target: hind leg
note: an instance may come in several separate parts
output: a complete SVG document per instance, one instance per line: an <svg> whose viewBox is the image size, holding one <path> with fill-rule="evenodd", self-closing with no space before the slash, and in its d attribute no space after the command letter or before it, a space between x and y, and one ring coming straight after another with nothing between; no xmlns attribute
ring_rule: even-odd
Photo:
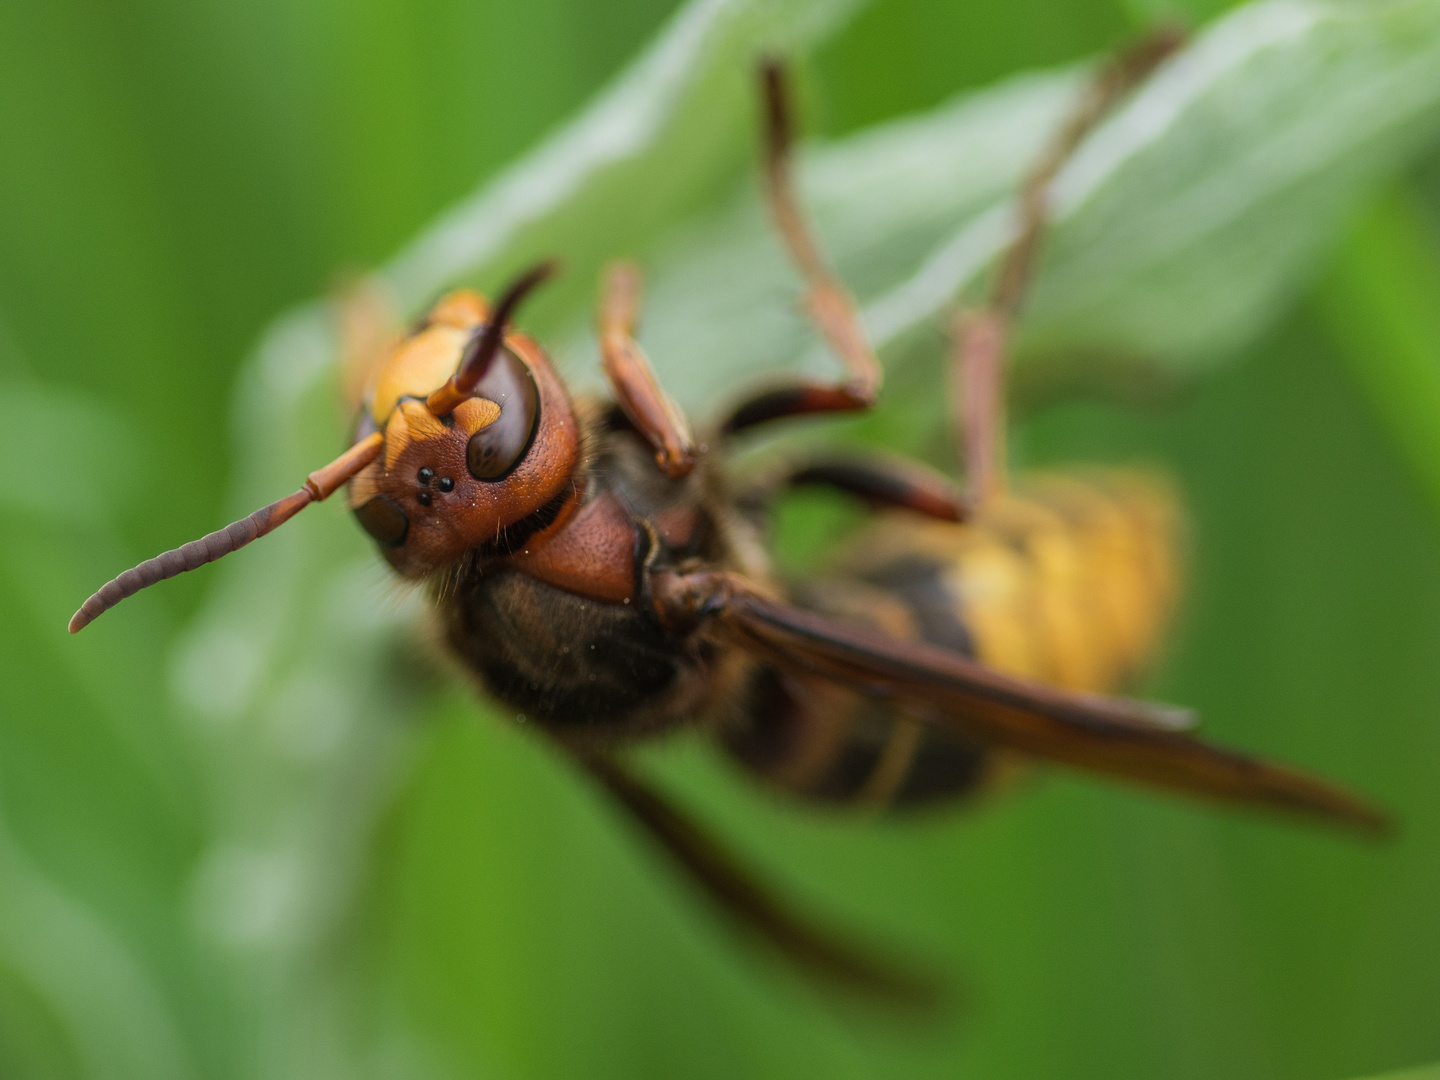
<svg viewBox="0 0 1440 1080"><path fill-rule="evenodd" d="M1161 27L1109 61L1100 69L1023 180L1019 193L1017 234L999 262L990 296L982 306L962 313L954 322L951 390L952 407L967 479L967 502L975 508L1003 492L1005 485L1005 360L1011 328L1028 288L1046 225L1050 184L1080 144L1126 93L1145 80L1183 41L1175 28Z"/></svg>

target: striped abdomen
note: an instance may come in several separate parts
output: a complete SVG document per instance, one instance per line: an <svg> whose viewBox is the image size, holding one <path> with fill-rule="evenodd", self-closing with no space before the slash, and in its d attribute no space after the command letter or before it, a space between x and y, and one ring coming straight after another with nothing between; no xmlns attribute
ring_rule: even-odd
<svg viewBox="0 0 1440 1080"><path fill-rule="evenodd" d="M1157 645L1177 593L1177 510L1170 490L1146 475L1113 472L1079 476L1038 476L969 524L956 525L899 513L884 514L852 540L834 575L803 590L795 599L815 610L963 652L1002 670L1076 690L1116 692L1139 674ZM748 721L730 732L726 745L741 763L771 783L810 800L868 805L913 805L964 795L1012 759L980 745L967 745L936 731L900 707L818 680L766 671L753 682L745 709Z"/></svg>

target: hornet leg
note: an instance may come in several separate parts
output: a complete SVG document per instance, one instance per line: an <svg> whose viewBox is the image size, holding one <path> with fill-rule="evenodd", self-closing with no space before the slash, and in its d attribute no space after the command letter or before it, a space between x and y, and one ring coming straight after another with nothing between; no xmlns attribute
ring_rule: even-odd
<svg viewBox="0 0 1440 1080"><path fill-rule="evenodd" d="M613 758L605 755L578 756L580 763L674 861L718 909L813 978L913 1009L927 1010L936 1006L939 987L927 976L899 968L862 945L844 939L799 914L776 893L747 871L728 850L671 802Z"/></svg>
<svg viewBox="0 0 1440 1080"><path fill-rule="evenodd" d="M771 60L761 68L766 109L765 194L776 229L805 282L805 311L846 367L846 379L830 385L801 379L769 390L741 404L721 427L726 435L773 420L805 414L861 411L874 405L884 374L866 337L854 299L829 271L796 199L791 168L792 119L783 66Z"/></svg>
<svg viewBox="0 0 1440 1080"><path fill-rule="evenodd" d="M653 447L658 465L667 476L680 477L690 473L695 463L693 439L684 413L662 388L643 350L633 338L641 300L641 272L634 262L617 260L605 269L597 317L602 364L624 414Z"/></svg>
<svg viewBox="0 0 1440 1080"><path fill-rule="evenodd" d="M1001 258L989 298L982 306L960 313L953 328L952 404L967 480L967 501L974 508L1003 491L1005 484L1004 367L1009 333L1031 280L1046 223L1050 184L1083 140L1125 94L1144 80L1184 40L1174 28L1161 27L1104 64L1022 181L1018 198L1018 224L1015 238Z"/></svg>
<svg viewBox="0 0 1440 1080"><path fill-rule="evenodd" d="M966 505L950 479L918 462L892 456L835 456L818 457L788 468L777 476L772 476L740 498L745 505L759 509L767 507L773 498L785 490L798 487L827 487L859 498L873 508L900 508L943 521L960 522L968 517Z"/></svg>

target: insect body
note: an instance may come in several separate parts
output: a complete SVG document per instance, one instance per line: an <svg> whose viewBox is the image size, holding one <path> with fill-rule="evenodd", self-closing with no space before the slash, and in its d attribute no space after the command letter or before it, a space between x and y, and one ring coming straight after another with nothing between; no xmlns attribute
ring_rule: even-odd
<svg viewBox="0 0 1440 1080"><path fill-rule="evenodd" d="M1081 478L1059 475L1028 478L1026 494L999 500L962 525L897 512L884 514L852 540L833 574L807 585L798 598L806 607L904 639L919 639L977 659L996 669L1076 691L1103 692L1131 683L1150 657L1175 596L1177 512L1170 490L1147 474L1097 471ZM1015 756L937 729L916 712L819 679L766 672L757 685L756 711L765 722L729 728L725 745L744 766L793 795L824 802L906 807L967 795L991 776L1017 764Z"/></svg>
<svg viewBox="0 0 1440 1080"><path fill-rule="evenodd" d="M352 511L398 574L428 586L449 648L488 692L535 721L626 808L724 910L810 970L893 995L921 993L916 980L809 925L751 877L717 843L623 765L616 754L636 738L682 726L709 731L747 770L805 799L899 806L962 796L1007 762L1038 758L1203 797L1294 811L1365 830L1382 827L1382 816L1348 792L1293 770L1214 746L1187 735L1188 713L1106 696L1149 652L1174 592L1173 509L1164 491L1125 475L1031 481L1029 494L1005 495L998 428L1003 340L1039 227L1034 181L1024 203L1033 210L1000 273L995 301L957 326L969 495L914 463L836 458L812 460L779 477L751 485L727 472L722 449L749 429L789 417L863 410L875 402L882 377L848 295L828 273L790 191L788 123L779 67L764 70L769 122L766 188L779 229L807 284L806 309L848 369L841 382L792 381L742 402L699 444L633 338L640 294L638 269L622 261L606 270L598 316L601 354L614 402L573 401L538 343L507 327L517 303L551 271L542 265L513 283L493 308L467 289L443 298L420 325L381 357L370 378L353 446L294 493L232 526L129 570L89 599L70 623L73 632L137 589L232 552L348 483ZM774 496L797 484L820 484L861 497L878 510L874 523L827 575L798 585L777 582L764 556L763 527ZM1093 122L1104 104L1164 54L1152 46L1111 66L1076 115ZM1062 149L1084 133L1073 121L1059 136ZM1036 171L1042 180L1057 167L1054 153Z"/></svg>

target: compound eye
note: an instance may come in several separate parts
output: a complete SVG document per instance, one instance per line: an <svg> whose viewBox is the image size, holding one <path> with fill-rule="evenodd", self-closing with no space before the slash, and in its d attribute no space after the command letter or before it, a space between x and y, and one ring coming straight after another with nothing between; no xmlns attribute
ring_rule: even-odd
<svg viewBox="0 0 1440 1080"><path fill-rule="evenodd" d="M497 403L502 411L496 420L470 437L467 447L467 469L475 479L490 482L499 481L513 471L530 447L539 422L539 395L534 376L521 359L507 349L503 348L475 389L476 395Z"/></svg>
<svg viewBox="0 0 1440 1080"><path fill-rule="evenodd" d="M403 509L394 501L383 495L378 494L354 510L354 514L361 525L381 546L395 548L404 544L408 531L409 521Z"/></svg>

